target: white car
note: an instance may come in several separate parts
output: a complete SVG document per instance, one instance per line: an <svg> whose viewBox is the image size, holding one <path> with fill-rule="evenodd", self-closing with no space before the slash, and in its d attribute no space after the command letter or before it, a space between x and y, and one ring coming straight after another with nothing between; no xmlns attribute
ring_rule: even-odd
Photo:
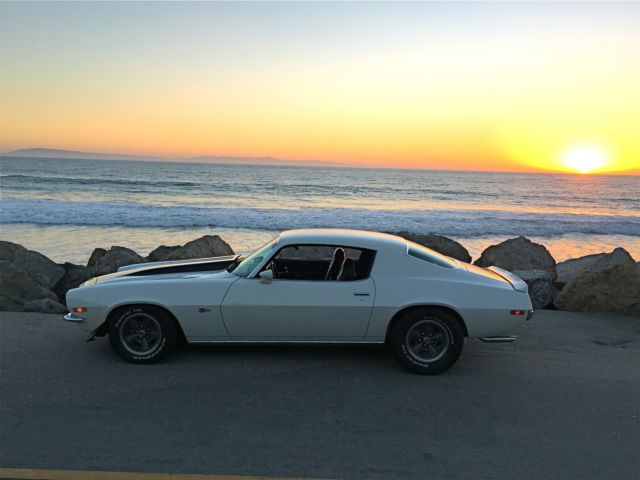
<svg viewBox="0 0 640 480"><path fill-rule="evenodd" d="M533 311L526 284L513 274L495 267L485 269L458 261L396 236L362 231L322 229L285 231L246 258L236 256L186 261L146 263L122 268L117 272L92 279L67 293L66 302L70 312L65 319L79 324L91 334L90 340L108 334L113 348L125 360L136 363L149 363L162 357L182 339L191 344L265 342L288 343L387 343L402 365L417 373L434 374L446 370L459 358L465 337L494 341L511 341L515 337L505 336Z"/></svg>

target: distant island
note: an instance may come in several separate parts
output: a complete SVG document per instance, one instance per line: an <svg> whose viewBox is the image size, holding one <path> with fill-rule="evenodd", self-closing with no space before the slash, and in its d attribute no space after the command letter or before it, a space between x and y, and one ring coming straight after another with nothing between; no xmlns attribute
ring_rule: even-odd
<svg viewBox="0 0 640 480"><path fill-rule="evenodd" d="M136 155L88 152L43 148L26 148L3 153L0 153L0 157L48 158L78 159L93 160L114 160L137 161L156 161L202 163L235 164L264 165L311 166L348 166L347 164L335 162L314 160L285 160L269 157L232 157L210 156L184 157L160 157Z"/></svg>

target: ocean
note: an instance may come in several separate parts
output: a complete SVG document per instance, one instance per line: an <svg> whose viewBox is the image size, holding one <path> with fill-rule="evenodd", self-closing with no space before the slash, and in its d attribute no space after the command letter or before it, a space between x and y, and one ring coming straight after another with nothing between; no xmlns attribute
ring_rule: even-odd
<svg viewBox="0 0 640 480"><path fill-rule="evenodd" d="M640 176L509 173L280 166L0 157L0 238L40 252L58 262L85 264L94 247L126 246L145 256L158 245L178 245L206 234L219 234L237 253L247 253L285 229L319 227L353 228L373 231L431 233L447 236L463 243L475 260L486 246L520 235L547 246L557 261L624 247L640 262Z"/></svg>

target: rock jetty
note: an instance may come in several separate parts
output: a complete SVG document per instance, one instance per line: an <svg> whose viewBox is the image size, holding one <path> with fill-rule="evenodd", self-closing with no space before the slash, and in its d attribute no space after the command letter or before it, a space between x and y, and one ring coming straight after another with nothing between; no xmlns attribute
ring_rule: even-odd
<svg viewBox="0 0 640 480"><path fill-rule="evenodd" d="M570 311L592 311L640 314L640 266L625 249L618 248L611 252L585 256L556 264L555 260L544 246L520 236L486 248L473 264L484 267L494 265L513 272L527 283L534 309L553 308ZM144 257L126 247L95 248L85 266L70 263L58 264L41 254L9 241L0 241L0 311L31 311L51 313L66 313L65 300L66 292L92 277L114 272L122 266L147 262L179 260L230 255L234 253L230 245L217 235L207 235L182 245L170 246L161 245ZM400 231L397 235L469 264L472 259L465 247L454 240L438 235L421 235Z"/></svg>
<svg viewBox="0 0 640 480"><path fill-rule="evenodd" d="M218 236L207 235L181 246L171 247L159 247L152 252L149 257L143 257L131 249L120 246L113 246L108 249L95 248L85 266L71 263L57 264L42 254L25 248L21 245L6 241L0 241L0 311L25 311L49 313L66 313L65 299L67 291L78 286L90 278L115 272L123 266L151 261L176 260L232 255L234 252L228 244Z"/></svg>
<svg viewBox="0 0 640 480"><path fill-rule="evenodd" d="M591 255L563 262L558 265L558 283L562 287L554 301L554 305L561 310L576 311L608 311L621 313L636 314L640 313L640 267L626 250L617 247L612 253Z"/></svg>
<svg viewBox="0 0 640 480"><path fill-rule="evenodd" d="M148 261L168 261L181 260L214 256L233 255L234 253L233 249L219 236L205 235L205 236L187 243L183 246L166 246L162 245L151 252L148 257ZM214 255L210 252L216 252Z"/></svg>
<svg viewBox="0 0 640 480"><path fill-rule="evenodd" d="M550 273L554 281L557 277L556 262L548 250L543 245L532 242L524 236L519 237L507 240L499 244L490 246L485 249L474 264L481 267L496 266L509 271L520 270L518 271L537 270L542 270Z"/></svg>
<svg viewBox="0 0 640 480"><path fill-rule="evenodd" d="M442 254L467 263L471 262L472 258L466 248L456 241L443 236L432 234L425 235L415 234L408 232L402 231L395 234L406 239L429 248Z"/></svg>

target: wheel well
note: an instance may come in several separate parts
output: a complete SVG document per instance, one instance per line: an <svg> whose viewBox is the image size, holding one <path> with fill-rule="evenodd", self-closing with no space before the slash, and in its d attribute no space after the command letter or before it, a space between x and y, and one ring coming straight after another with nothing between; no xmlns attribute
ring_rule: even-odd
<svg viewBox="0 0 640 480"><path fill-rule="evenodd" d="M117 317L117 313L122 310L133 307L142 306L151 306L163 310L169 317L172 320L178 331L182 340L186 343L186 337L179 322L172 312L163 306L151 303L130 303L116 307L109 312L105 321L98 330L103 331L105 335L108 331L108 326L109 322L113 319Z"/></svg>
<svg viewBox="0 0 640 480"><path fill-rule="evenodd" d="M463 330L464 336L467 337L468 333L466 325L463 319L458 312L448 307L439 305L412 305L414 306L407 307L397 312L392 318L387 328L385 338L385 344L387 344L389 340L394 327L401 317L408 312L427 308L431 310L437 310L448 313L455 317L459 322Z"/></svg>

